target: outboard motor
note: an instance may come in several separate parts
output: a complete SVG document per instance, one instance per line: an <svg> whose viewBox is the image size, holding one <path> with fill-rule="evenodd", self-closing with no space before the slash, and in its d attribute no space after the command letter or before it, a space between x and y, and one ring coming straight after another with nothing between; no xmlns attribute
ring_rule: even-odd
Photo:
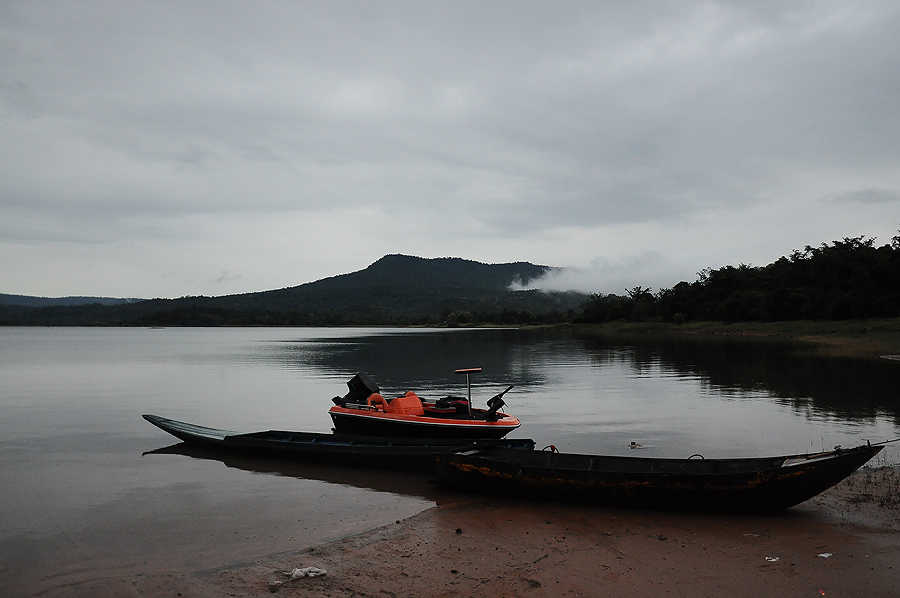
<svg viewBox="0 0 900 598"><path fill-rule="evenodd" d="M335 397L331 400L337 405L343 407L348 403L366 405L368 397L380 390L378 385L366 372L359 372L347 383L349 391L344 397Z"/></svg>

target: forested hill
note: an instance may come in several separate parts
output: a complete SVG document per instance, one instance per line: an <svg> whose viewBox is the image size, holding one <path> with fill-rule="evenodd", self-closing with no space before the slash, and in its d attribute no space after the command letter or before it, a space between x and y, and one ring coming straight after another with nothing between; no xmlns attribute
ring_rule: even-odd
<svg viewBox="0 0 900 598"><path fill-rule="evenodd" d="M550 271L550 267L521 262L502 264L488 264L456 258L429 259L400 255L388 255L363 270L279 290L217 297L187 297L173 300L157 299L113 306L100 305L33 307L0 305L0 325L186 325L319 325L352 324L462 324L474 322L518 323L529 322L557 322L572 318L588 296L580 293L551 293L509 290L513 283L526 284Z"/></svg>
<svg viewBox="0 0 900 598"><path fill-rule="evenodd" d="M590 322L623 321L661 321L665 322L704 321L742 322L753 321L834 320L900 317L900 234L888 245L876 246L874 240L861 237L849 238L816 247L808 246L761 268L745 265L703 270L694 283L681 282L672 288L653 293L651 289L636 287L623 296L595 294L586 304L581 321Z"/></svg>
<svg viewBox="0 0 900 598"><path fill-rule="evenodd" d="M462 301L466 304L479 304L513 298L508 288L515 282L525 284L547 273L551 268L523 262L500 264L488 264L457 258L440 258L430 259L401 255L387 255L361 271L328 278L298 286L274 291L222 297L218 301L224 307L267 309L321 309L322 301L339 310L371 308L423 315L435 310L434 301L448 301L444 308L454 307L470 309L455 302Z"/></svg>

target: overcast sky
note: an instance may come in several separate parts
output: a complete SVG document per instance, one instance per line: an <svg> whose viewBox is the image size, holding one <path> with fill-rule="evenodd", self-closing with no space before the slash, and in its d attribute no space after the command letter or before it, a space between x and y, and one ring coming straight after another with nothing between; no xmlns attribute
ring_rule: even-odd
<svg viewBox="0 0 900 598"><path fill-rule="evenodd" d="M490 263L521 261L570 268L554 285L619 295L637 284L657 290L726 264L764 265L796 249L862 234L886 245L900 225L900 2L887 1L735 2L541 2L61 1L0 1L0 293L52 296L168 297L229 294L282 288L364 268L387 253L464 258Z"/></svg>

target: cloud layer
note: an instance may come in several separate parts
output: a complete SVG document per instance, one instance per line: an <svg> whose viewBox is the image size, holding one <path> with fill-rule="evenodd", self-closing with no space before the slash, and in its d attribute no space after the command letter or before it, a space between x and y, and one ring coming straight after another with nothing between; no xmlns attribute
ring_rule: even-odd
<svg viewBox="0 0 900 598"><path fill-rule="evenodd" d="M191 2L4 2L0 7L0 257L4 263L0 292L46 295L170 296L231 293L283 287L363 268L386 253L461 257L489 262L525 261L573 268L580 289L614 293L639 284L659 289L726 263L766 263L799 247L863 234L887 242L900 226L900 45L900 7L892 2L452 3L274 2Z"/></svg>

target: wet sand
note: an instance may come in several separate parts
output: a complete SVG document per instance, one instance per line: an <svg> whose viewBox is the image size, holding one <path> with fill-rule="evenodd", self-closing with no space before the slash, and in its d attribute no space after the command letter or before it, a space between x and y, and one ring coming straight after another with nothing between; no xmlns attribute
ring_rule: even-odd
<svg viewBox="0 0 900 598"><path fill-rule="evenodd" d="M123 576L112 573L40 594L48 597L81 596L214 597L223 596L427 597L660 596L900 596L900 468L863 469L817 498L777 516L732 516L636 511L514 501L466 495L396 523L310 549L261 556L251 562L231 563L215 569L186 572L162 571ZM312 566L325 570L325 575L290 580L284 572Z"/></svg>

